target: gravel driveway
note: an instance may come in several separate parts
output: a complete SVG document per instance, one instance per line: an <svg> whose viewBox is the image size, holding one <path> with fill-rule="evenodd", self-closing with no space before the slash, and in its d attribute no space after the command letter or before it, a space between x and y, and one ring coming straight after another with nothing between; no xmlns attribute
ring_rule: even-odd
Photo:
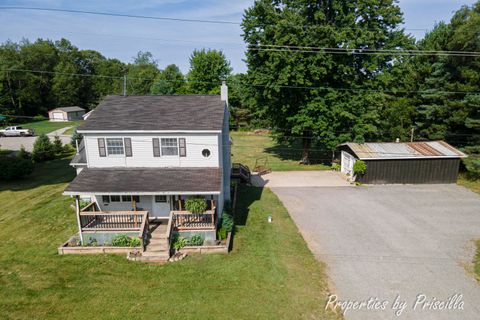
<svg viewBox="0 0 480 320"><path fill-rule="evenodd" d="M272 187L287 208L316 257L327 264L327 272L330 278L332 294L338 295L338 300L366 301L377 298L381 302L387 301L384 310L374 310L348 311L345 319L480 319L480 285L467 270L474 254L474 245L472 240L480 238L480 197L467 189L454 185L392 185L387 186L337 187ZM457 310L433 310L422 302L413 309L416 299L423 300L423 293L428 301L435 299L443 301L456 294L462 294L463 310L459 310L460 304L457 299ZM392 309L396 296L407 304L398 318Z"/></svg>

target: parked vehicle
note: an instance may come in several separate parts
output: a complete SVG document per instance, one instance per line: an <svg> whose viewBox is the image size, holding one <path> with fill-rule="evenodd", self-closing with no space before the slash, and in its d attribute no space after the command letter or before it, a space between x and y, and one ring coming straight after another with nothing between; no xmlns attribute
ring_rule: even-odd
<svg viewBox="0 0 480 320"><path fill-rule="evenodd" d="M0 136L33 136L35 133L33 129L23 128L19 126L11 126L4 129L0 129Z"/></svg>

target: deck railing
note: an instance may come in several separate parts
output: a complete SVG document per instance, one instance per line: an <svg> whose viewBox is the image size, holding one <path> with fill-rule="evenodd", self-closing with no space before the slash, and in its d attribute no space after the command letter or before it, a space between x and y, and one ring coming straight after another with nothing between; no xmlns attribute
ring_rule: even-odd
<svg viewBox="0 0 480 320"><path fill-rule="evenodd" d="M215 229L215 208L212 209L200 214L192 213L188 211L172 211L172 223L174 228L178 230L186 230L211 229Z"/></svg>
<svg viewBox="0 0 480 320"><path fill-rule="evenodd" d="M144 244L148 236L149 224L149 215L148 211L99 211L98 206L93 202L80 211L79 216L81 232L104 231L109 232L115 231L120 232L138 232L138 236Z"/></svg>

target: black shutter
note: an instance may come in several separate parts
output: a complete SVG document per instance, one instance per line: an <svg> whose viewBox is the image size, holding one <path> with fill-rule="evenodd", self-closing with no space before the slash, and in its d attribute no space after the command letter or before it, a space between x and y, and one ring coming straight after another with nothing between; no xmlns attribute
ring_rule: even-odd
<svg viewBox="0 0 480 320"><path fill-rule="evenodd" d="M98 142L99 156L102 157L106 157L105 140L104 138L98 138L97 140Z"/></svg>
<svg viewBox="0 0 480 320"><path fill-rule="evenodd" d="M186 157L186 139L184 138L179 138L179 156L182 157Z"/></svg>
<svg viewBox="0 0 480 320"><path fill-rule="evenodd" d="M156 157L160 157L160 151L159 138L152 138L153 148L153 156Z"/></svg>
<svg viewBox="0 0 480 320"><path fill-rule="evenodd" d="M125 148L125 153L126 157L132 157L132 149L131 138L124 138Z"/></svg>

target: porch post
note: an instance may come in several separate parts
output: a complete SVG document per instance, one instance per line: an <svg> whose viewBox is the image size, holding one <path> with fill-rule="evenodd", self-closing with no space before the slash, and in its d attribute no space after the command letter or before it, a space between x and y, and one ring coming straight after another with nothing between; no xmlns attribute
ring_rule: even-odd
<svg viewBox="0 0 480 320"><path fill-rule="evenodd" d="M80 211L79 196L75 196L76 212L77 220L79 231L80 243L81 241L82 247L83 245L83 237L81 225L80 216Z"/></svg>

